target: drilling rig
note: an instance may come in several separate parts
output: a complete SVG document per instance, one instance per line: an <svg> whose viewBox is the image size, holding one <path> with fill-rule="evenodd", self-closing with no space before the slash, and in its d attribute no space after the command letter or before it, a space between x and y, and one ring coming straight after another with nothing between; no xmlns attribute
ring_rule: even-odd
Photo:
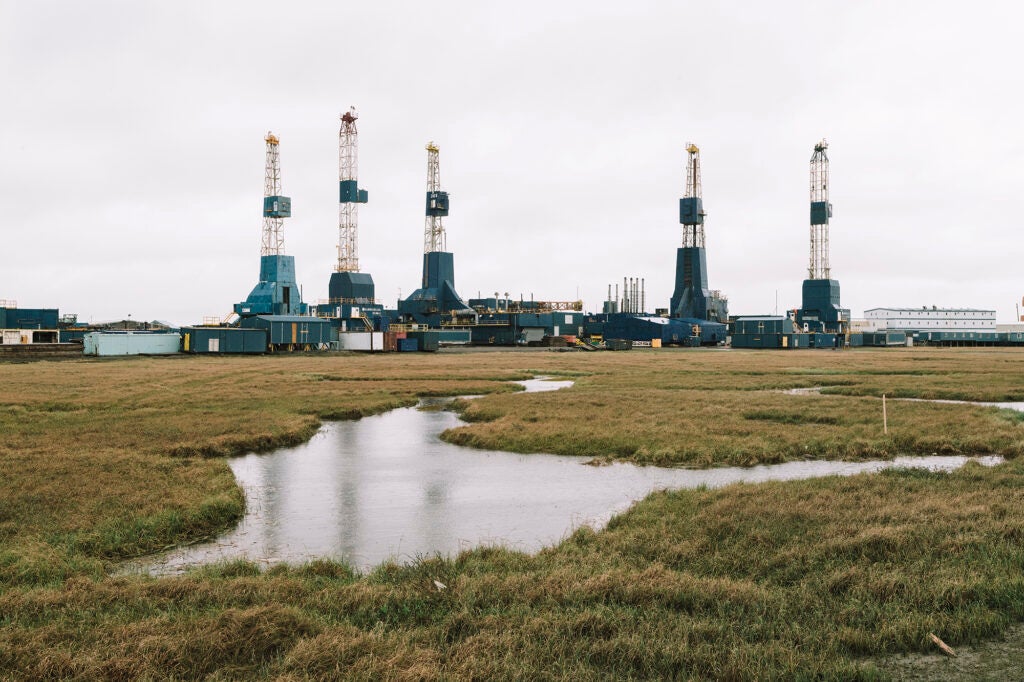
<svg viewBox="0 0 1024 682"><path fill-rule="evenodd" d="M446 323L475 320L475 311L464 302L455 290L454 281L454 254L446 250L446 235L443 220L449 213L450 202L448 192L441 190L439 162L439 147L431 142L426 145L427 157L427 177L424 234L424 249L421 288L399 303L398 312L404 321L423 323L436 326Z"/></svg>
<svg viewBox="0 0 1024 682"><path fill-rule="evenodd" d="M687 146L686 185L683 196L680 200L680 222L683 226L682 245L677 251L675 290L671 299L669 311L672 317L720 322L725 324L728 319L728 300L718 291L708 290L704 224L707 213L703 210L699 148L690 142Z"/></svg>
<svg viewBox="0 0 1024 682"><path fill-rule="evenodd" d="M242 317L261 315L300 315L308 313L308 306L301 301L301 292L296 282L294 256L284 255L283 221L291 215L291 198L281 195L281 180L279 139L269 131L265 137L266 149L263 218L259 282L245 301L234 305L234 312Z"/></svg>
<svg viewBox="0 0 1024 682"><path fill-rule="evenodd" d="M814 146L814 151L810 161L810 255L807 279L803 281L802 295L802 307L797 311L796 320L808 332L842 333L846 331L850 320L849 311L840 307L840 283L831 277L829 261L829 222L832 215L832 205L829 200L829 161L827 153L828 144L824 139Z"/></svg>
<svg viewBox="0 0 1024 682"><path fill-rule="evenodd" d="M329 303L336 311L339 306L362 306L375 304L375 287L371 274L359 272L358 241L358 205L368 202L368 192L358 187L358 132L356 123L358 116L354 107L342 114L339 135L339 234L337 250L338 254L337 264L329 282Z"/></svg>

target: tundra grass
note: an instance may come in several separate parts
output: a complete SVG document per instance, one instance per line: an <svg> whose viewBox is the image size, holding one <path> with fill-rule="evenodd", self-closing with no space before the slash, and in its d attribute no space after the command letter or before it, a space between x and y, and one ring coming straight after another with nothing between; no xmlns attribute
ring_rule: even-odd
<svg viewBox="0 0 1024 682"><path fill-rule="evenodd" d="M1024 423L996 409L890 402L890 437L878 439L880 395L902 384L912 396L1009 400L1024 397L1024 355L1008 351L756 352L511 353L366 356L144 359L0 365L0 470L0 678L550 678L870 678L884 675L874 657L928 650L932 630L953 646L989 639L1024 617L1024 503L1024 468L1015 459L992 470L972 465L951 475L908 472L653 495L598 533L583 528L560 545L533 556L485 548L450 559L425 559L410 567L384 566L364 577L330 561L266 571L238 563L165 579L107 577L118 559L215 533L241 516L244 502L221 455L302 441L326 418L354 418L414 402L421 395L489 394L466 412L480 419L470 430L501 426L510 446L557 452L552 443L573 441L576 455L714 465L741 451L744 463L802 456L885 456L929 449L1018 455ZM575 387L552 394L514 395L503 382L536 373L573 376ZM794 396L781 391L827 385L850 395ZM679 449L675 429L705 444L692 452ZM830 444L827 448L801 455L794 445ZM614 434L631 423L628 448ZM570 406L549 424L548 413Z"/></svg>
<svg viewBox="0 0 1024 682"><path fill-rule="evenodd" d="M884 417L880 396L1002 401L1024 399L1024 354L1001 352L950 353L896 350L871 353L815 351L800 353L712 352L667 354L654 363L641 353L618 360L613 368L579 377L571 390L537 395L498 394L456 405L470 425L449 430L441 437L450 442L474 447L522 452L543 452L671 466L755 465L805 459L884 459L907 454L1000 454L1013 457L1024 453L1024 434L1014 413L998 408L888 400ZM788 389L823 388L822 394L783 394Z"/></svg>
<svg viewBox="0 0 1024 682"><path fill-rule="evenodd" d="M957 647L990 638L1024 617L1024 543L1024 467L1015 461L990 470L974 465L949 475L897 470L875 475L655 494L598 533L582 528L557 547L529 556L499 549L479 549L452 559L425 559L412 566L385 565L363 578L330 561L260 572L255 566L239 562L177 578L72 578L58 586L9 589L0 596L0 670L19 677L194 678L203 676L302 679L520 679L569 678L870 679L886 675L876 662L893 653L931 651L930 631Z"/></svg>

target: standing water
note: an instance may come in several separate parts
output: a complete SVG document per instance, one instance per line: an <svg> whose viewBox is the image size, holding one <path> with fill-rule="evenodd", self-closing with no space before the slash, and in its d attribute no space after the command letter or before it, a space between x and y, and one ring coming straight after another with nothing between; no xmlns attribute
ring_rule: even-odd
<svg viewBox="0 0 1024 682"><path fill-rule="evenodd" d="M335 558L364 571L389 559L404 562L433 554L453 555L462 550L489 544L529 551L557 543L582 524L598 527L654 490L722 486L732 483L789 480L877 471L890 467L917 467L948 471L963 465L967 457L907 457L864 463L808 461L744 468L689 469L644 467L619 462L603 467L584 466L582 458L471 449L440 441L440 432L464 424L453 411L403 408L359 420L328 423L306 444L265 454L252 454L231 459L230 466L246 493L247 513L235 529L207 543L185 547L126 567L158 574L179 573L190 566L242 558L260 563L299 563L317 558ZM528 392L562 389L573 382L536 380L520 382ZM1001 461L999 457L977 458L984 465ZM446 401L423 401L428 405Z"/></svg>

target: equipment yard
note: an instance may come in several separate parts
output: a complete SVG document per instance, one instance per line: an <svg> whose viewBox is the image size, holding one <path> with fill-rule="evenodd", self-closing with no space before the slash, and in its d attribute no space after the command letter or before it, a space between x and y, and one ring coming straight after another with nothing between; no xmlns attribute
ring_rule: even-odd
<svg viewBox="0 0 1024 682"><path fill-rule="evenodd" d="M640 350L628 353L474 352L131 358L0 363L5 392L0 401L0 678L524 678L558 677L879 678L908 674L952 678L993 673L986 652L996 650L1003 668L1020 658L1015 627L1024 617L1024 540L1024 414L1010 409L926 400L1024 402L1024 356L1012 349L911 349L845 351ZM423 396L484 395L454 405L470 423L442 434L450 442L488 449L578 455L582 464L618 460L674 466L750 465L807 459L868 460L915 454L1001 455L1007 461L991 467L970 463L951 473L911 470L654 493L597 531L583 526L555 546L528 555L495 545L379 566L364 574L325 558L302 565L227 563L164 578L115 575L126 560L222 534L242 517L246 505L225 457L303 443L327 420L353 419L415 404ZM572 388L526 395L509 382L537 375L574 379ZM936 659L931 633L969 657Z"/></svg>

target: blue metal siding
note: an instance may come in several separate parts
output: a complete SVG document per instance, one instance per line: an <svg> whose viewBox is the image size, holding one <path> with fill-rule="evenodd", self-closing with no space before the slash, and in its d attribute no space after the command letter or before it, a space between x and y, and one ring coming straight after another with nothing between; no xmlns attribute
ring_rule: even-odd
<svg viewBox="0 0 1024 682"><path fill-rule="evenodd" d="M0 308L0 328L13 329L58 329L59 309L51 309L5 308Z"/></svg>
<svg viewBox="0 0 1024 682"><path fill-rule="evenodd" d="M832 216L832 205L827 202L811 202L810 207L810 223L813 225L821 225L828 224L829 220Z"/></svg>
<svg viewBox="0 0 1024 682"><path fill-rule="evenodd" d="M680 206L680 223L689 225L702 224L704 221L704 215L701 198L693 197L680 198L679 208Z"/></svg>
<svg viewBox="0 0 1024 682"><path fill-rule="evenodd" d="M291 216L291 201L290 197L282 196L268 196L264 198L263 217L285 218Z"/></svg>
<svg viewBox="0 0 1024 682"><path fill-rule="evenodd" d="M356 180L343 180L339 182L339 201L342 203L352 203L358 201L358 189Z"/></svg>
<svg viewBox="0 0 1024 682"><path fill-rule="evenodd" d="M814 348L833 348L837 347L837 334L817 333L813 335Z"/></svg>
<svg viewBox="0 0 1024 682"><path fill-rule="evenodd" d="M437 351L439 347L440 335L438 331L408 331L406 341L411 340L417 341L420 350L431 352Z"/></svg>
<svg viewBox="0 0 1024 682"><path fill-rule="evenodd" d="M441 191L428 191L426 194L426 216L447 216L449 213L449 196L447 192Z"/></svg>
<svg viewBox="0 0 1024 682"><path fill-rule="evenodd" d="M737 318L734 323L734 329L736 334L776 334L785 333L792 329L792 325L788 318L782 317L758 317L756 318Z"/></svg>
<svg viewBox="0 0 1024 682"><path fill-rule="evenodd" d="M276 346L296 344L300 346L326 344L331 341L331 326L328 320L314 317L302 316L289 316L261 315L249 318L244 318L239 322L242 327L266 330L269 335L269 343Z"/></svg>
<svg viewBox="0 0 1024 682"><path fill-rule="evenodd" d="M224 327L187 327L182 329L183 334L188 335L189 343L187 352L199 354L216 353L232 353L261 354L267 351L267 334L265 330L259 329ZM211 350L210 340L217 340L213 347L217 350Z"/></svg>

